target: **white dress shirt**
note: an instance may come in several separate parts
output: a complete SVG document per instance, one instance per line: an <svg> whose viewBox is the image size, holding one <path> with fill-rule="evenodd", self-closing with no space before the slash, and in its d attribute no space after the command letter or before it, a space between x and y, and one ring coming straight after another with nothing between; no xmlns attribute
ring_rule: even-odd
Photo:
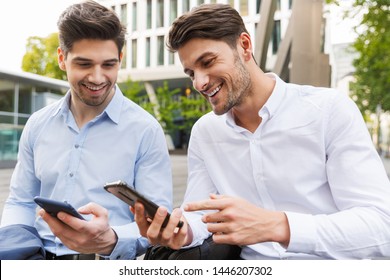
<svg viewBox="0 0 390 280"><path fill-rule="evenodd" d="M311 259L315 258L336 259L353 259L390 257L390 184L381 160L374 147L363 119L357 107L349 97L332 89L287 84L274 74L268 73L276 82L273 93L259 112L262 122L254 133L236 125L230 112L219 117L212 112L204 116L194 125L190 139L188 163L189 173L188 186L183 205L188 202L206 199L211 192L241 197L258 206L269 210L284 211L287 215L291 233L289 246L286 250L279 243L267 242L243 247L241 256L245 259ZM200 219L200 213L191 213L186 214L194 234L193 246L201 243L209 234L204 223Z"/></svg>

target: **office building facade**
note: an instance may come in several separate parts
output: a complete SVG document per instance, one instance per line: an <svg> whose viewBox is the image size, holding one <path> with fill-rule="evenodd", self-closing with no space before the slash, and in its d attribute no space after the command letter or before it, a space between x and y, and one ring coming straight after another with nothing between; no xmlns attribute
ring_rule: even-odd
<svg viewBox="0 0 390 280"><path fill-rule="evenodd" d="M14 165L17 155L19 141L22 130L25 124L32 113L49 104L59 99L65 94L69 87L67 82L20 71L19 72L0 69L0 168L11 167Z"/></svg>

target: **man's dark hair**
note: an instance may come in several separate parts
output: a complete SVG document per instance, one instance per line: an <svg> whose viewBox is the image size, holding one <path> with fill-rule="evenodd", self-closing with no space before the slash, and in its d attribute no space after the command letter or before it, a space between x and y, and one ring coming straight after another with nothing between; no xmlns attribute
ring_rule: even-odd
<svg viewBox="0 0 390 280"><path fill-rule="evenodd" d="M168 49L172 52L176 51L187 42L192 39L197 38L218 40L226 42L231 48L235 49L236 47L237 40L242 32L245 32L249 34L241 17L237 11L228 4L203 4L180 16L174 21L170 29L168 36L167 45Z"/></svg>
<svg viewBox="0 0 390 280"><path fill-rule="evenodd" d="M60 15L57 24L59 31L59 44L65 55L72 50L73 44L78 41L83 39L114 40L118 48L118 55L122 50L125 41L126 29L121 23L115 12L93 1L87 1L82 3L78 3L70 6Z"/></svg>

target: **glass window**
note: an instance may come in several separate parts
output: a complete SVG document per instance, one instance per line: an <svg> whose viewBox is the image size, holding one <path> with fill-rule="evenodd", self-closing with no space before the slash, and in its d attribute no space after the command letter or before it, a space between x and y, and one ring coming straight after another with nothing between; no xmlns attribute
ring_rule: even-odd
<svg viewBox="0 0 390 280"><path fill-rule="evenodd" d="M18 126L8 126L4 127L0 127L0 160L17 160L18 144L22 131L22 128Z"/></svg>
<svg viewBox="0 0 390 280"><path fill-rule="evenodd" d="M164 36L158 36L157 39L157 48L158 54L157 52L158 57L157 61L157 65L164 65L164 51L165 47L164 42Z"/></svg>
<svg viewBox="0 0 390 280"><path fill-rule="evenodd" d="M280 20L278 20L274 22L274 24L272 36L272 53L275 54L277 53L281 39L281 31Z"/></svg>
<svg viewBox="0 0 390 280"><path fill-rule="evenodd" d="M19 89L19 94L18 111L19 113L23 113L28 114L32 113L32 86L30 85L26 85L20 84Z"/></svg>
<svg viewBox="0 0 390 280"><path fill-rule="evenodd" d="M126 26L127 24L127 4L123 4L120 6L120 10L121 20L122 24Z"/></svg>
<svg viewBox="0 0 390 280"><path fill-rule="evenodd" d="M0 111L9 112L13 112L14 110L14 90L15 84L12 82L5 80L0 80L1 84L0 95Z"/></svg>
<svg viewBox="0 0 390 280"><path fill-rule="evenodd" d="M0 111L0 123L3 124L13 124L14 122L14 115L16 115L12 113L8 113ZM1 129L1 125L0 127Z"/></svg>
<svg viewBox="0 0 390 280"><path fill-rule="evenodd" d="M174 59L175 61L174 57L175 59L174 53L170 52L169 53L169 64L172 65L174 64Z"/></svg>
<svg viewBox="0 0 390 280"><path fill-rule="evenodd" d="M281 7L281 3L280 0L277 0L276 5L276 11L280 11Z"/></svg>
<svg viewBox="0 0 390 280"><path fill-rule="evenodd" d="M229 0L229 5L234 8L234 0Z"/></svg>
<svg viewBox="0 0 390 280"><path fill-rule="evenodd" d="M256 0L256 14L259 14L261 4L261 0Z"/></svg>
<svg viewBox="0 0 390 280"><path fill-rule="evenodd" d="M170 0L170 23L172 23L177 17L177 0Z"/></svg>
<svg viewBox="0 0 390 280"><path fill-rule="evenodd" d="M190 8L190 0L183 0L182 3L182 13L188 12Z"/></svg>
<svg viewBox="0 0 390 280"><path fill-rule="evenodd" d="M248 0L241 0L240 3L240 15L243 16L247 16L248 14Z"/></svg>
<svg viewBox="0 0 390 280"><path fill-rule="evenodd" d="M126 41L123 47L123 54L121 64L121 69L126 69L127 67L127 43Z"/></svg>
<svg viewBox="0 0 390 280"><path fill-rule="evenodd" d="M159 27L163 27L164 25L164 2L163 0L159 0L157 1L156 22L156 26Z"/></svg>
<svg viewBox="0 0 390 280"><path fill-rule="evenodd" d="M131 64L132 68L136 68L137 66L137 39L133 39L132 42L132 62Z"/></svg>
<svg viewBox="0 0 390 280"><path fill-rule="evenodd" d="M151 29L152 27L152 0L147 0L147 21L146 25L147 29Z"/></svg>
<svg viewBox="0 0 390 280"><path fill-rule="evenodd" d="M199 5L203 4L204 2L204 0L198 0L197 3Z"/></svg>
<svg viewBox="0 0 390 280"><path fill-rule="evenodd" d="M24 125L26 124L29 117L29 114L28 116L18 115L17 122L18 125Z"/></svg>
<svg viewBox="0 0 390 280"><path fill-rule="evenodd" d="M150 67L151 65L151 39L152 38L148 37L146 39L146 62L145 60L146 67Z"/></svg>
<svg viewBox="0 0 390 280"><path fill-rule="evenodd" d="M132 4L132 31L136 31L137 29L137 4L138 3L134 2Z"/></svg>
<svg viewBox="0 0 390 280"><path fill-rule="evenodd" d="M50 88L43 86L35 86L35 92L48 92L62 95L66 93L68 91L66 90L59 90Z"/></svg>

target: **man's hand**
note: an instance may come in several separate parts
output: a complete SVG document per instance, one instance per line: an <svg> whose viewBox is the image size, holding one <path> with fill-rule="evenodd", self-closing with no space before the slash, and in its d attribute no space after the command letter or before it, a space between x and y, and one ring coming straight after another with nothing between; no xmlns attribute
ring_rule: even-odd
<svg viewBox="0 0 390 280"><path fill-rule="evenodd" d="M81 214L92 214L93 218L89 221L84 221L74 217L64 212L58 213L57 218L53 217L42 209L38 213L49 226L54 235L58 237L69 249L82 253L95 253L103 255L110 255L115 246L117 241L117 237L115 233L108 223L108 210L94 203L90 203L78 209Z"/></svg>
<svg viewBox="0 0 390 280"><path fill-rule="evenodd" d="M137 202L131 210L135 216L135 220L139 228L141 235L147 238L152 245L156 245L158 244L169 247L176 250L181 248L183 246L190 244L192 240L192 232L180 209L178 208L173 210L168 223L165 228L161 228L167 213L167 209L164 207L159 207L152 221L145 216L144 206L141 203ZM183 221L183 225L180 229L176 226L181 219Z"/></svg>
<svg viewBox="0 0 390 280"><path fill-rule="evenodd" d="M216 243L220 243L240 245L247 245L271 241L278 242L287 249L289 243L290 233L287 217L284 212L269 211L256 206L243 199L224 195L211 194L210 199L196 202L189 203L184 207L184 211L217 210L216 212L208 213L202 217L202 221L207 223L207 228L213 235L213 239Z"/></svg>

